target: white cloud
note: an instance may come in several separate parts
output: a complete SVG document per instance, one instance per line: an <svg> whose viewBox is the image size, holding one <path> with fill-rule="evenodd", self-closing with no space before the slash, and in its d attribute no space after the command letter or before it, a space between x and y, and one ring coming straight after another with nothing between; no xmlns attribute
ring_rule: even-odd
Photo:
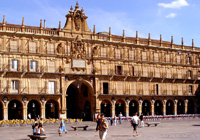
<svg viewBox="0 0 200 140"><path fill-rule="evenodd" d="M171 13L167 15L166 18L173 18L177 16L177 14L173 13Z"/></svg>
<svg viewBox="0 0 200 140"><path fill-rule="evenodd" d="M176 0L170 3L158 3L158 7L159 6L166 8L180 8L184 6L189 6L189 3L185 0Z"/></svg>

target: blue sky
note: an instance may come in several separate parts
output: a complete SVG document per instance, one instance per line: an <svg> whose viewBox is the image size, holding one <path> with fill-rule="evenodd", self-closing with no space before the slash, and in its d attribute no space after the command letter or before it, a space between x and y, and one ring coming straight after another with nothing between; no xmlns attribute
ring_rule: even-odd
<svg viewBox="0 0 200 140"><path fill-rule="evenodd" d="M78 0L79 6L84 8L84 12L88 17L87 21L90 29L92 30L94 25L96 25L96 32L108 31L110 26L112 34L121 35L124 28L126 36L135 37L136 31L138 31L140 37L147 38L149 32L152 39L159 39L161 33L164 41L170 41L172 35L174 38L174 43L181 44L181 39L183 36L185 45L191 45L192 39L194 39L194 45L200 48L200 16L197 14L200 13L200 0ZM60 20L63 28L66 20L65 16L70 9L71 5L75 7L77 0L1 0L0 9L0 15L2 18L1 23L3 19L3 15L6 15L6 22L14 24L21 24L23 16L25 19L25 25L39 26L40 19L45 19L47 27L57 28Z"/></svg>

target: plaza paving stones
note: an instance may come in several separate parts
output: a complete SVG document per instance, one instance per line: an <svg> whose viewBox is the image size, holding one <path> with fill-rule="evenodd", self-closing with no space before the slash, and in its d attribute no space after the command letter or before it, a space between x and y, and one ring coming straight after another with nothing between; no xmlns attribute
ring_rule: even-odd
<svg viewBox="0 0 200 140"><path fill-rule="evenodd" d="M138 128L139 136L133 137L132 134L132 128L129 122L123 122L121 125L117 124L117 126L110 126L107 137L107 140L200 140L200 119L184 119L180 120L162 120L158 122L162 122L157 126L152 126L148 127L146 126L143 128ZM92 122L84 122L79 125L89 125L89 126L88 130L84 131L83 129L78 129L78 131L74 131L71 127L73 125L77 125L75 124L66 124L68 132L67 134L63 134L59 138L58 131L58 125L48 125L44 126L47 134L47 140L99 140L98 132L95 132L96 123ZM26 125L28 126L19 126L11 127L7 126L3 127L0 127L0 140L26 140L30 139L26 136L32 133L31 125Z"/></svg>

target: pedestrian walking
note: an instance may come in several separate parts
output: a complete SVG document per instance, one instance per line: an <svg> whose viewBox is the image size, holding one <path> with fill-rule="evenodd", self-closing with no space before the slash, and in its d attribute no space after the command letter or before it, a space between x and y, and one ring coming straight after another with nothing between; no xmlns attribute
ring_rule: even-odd
<svg viewBox="0 0 200 140"><path fill-rule="evenodd" d="M100 118L101 120L101 113L98 113L97 118L96 116L96 121L97 125L96 128L96 132L99 130L99 126L101 121Z"/></svg>
<svg viewBox="0 0 200 140"><path fill-rule="evenodd" d="M140 120L140 127L144 127L143 114L142 112L139 118Z"/></svg>
<svg viewBox="0 0 200 140"><path fill-rule="evenodd" d="M114 118L114 126L116 126L117 118L115 113Z"/></svg>
<svg viewBox="0 0 200 140"><path fill-rule="evenodd" d="M67 131L65 127L65 124L62 118L60 118L60 124L58 132L59 132L59 136L61 136L62 132L66 132L64 133L67 134Z"/></svg>
<svg viewBox="0 0 200 140"><path fill-rule="evenodd" d="M112 127L113 121L112 117L111 116L110 119L110 123Z"/></svg>
<svg viewBox="0 0 200 140"><path fill-rule="evenodd" d="M138 127L139 121L139 117L137 116L137 112L136 112L133 117L131 121L133 128L133 136L138 136L137 125Z"/></svg>
<svg viewBox="0 0 200 140"><path fill-rule="evenodd" d="M121 112L120 113L118 117L119 117L119 122L121 125L122 117L123 116Z"/></svg>
<svg viewBox="0 0 200 140"><path fill-rule="evenodd" d="M106 136L109 128L108 129L108 124L105 119L103 114L102 116L101 114L101 120L99 128L99 136L101 140L106 140Z"/></svg>

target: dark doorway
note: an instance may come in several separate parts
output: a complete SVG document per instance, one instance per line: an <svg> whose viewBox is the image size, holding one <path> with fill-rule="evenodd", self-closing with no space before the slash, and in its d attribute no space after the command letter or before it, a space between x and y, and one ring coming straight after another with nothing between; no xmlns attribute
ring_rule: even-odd
<svg viewBox="0 0 200 140"><path fill-rule="evenodd" d="M144 100L142 104L142 111L143 115L147 115L147 116L151 115L150 106L150 102L148 100Z"/></svg>
<svg viewBox="0 0 200 140"><path fill-rule="evenodd" d="M160 100L156 100L154 104L154 111L155 115L163 115L163 105L161 101Z"/></svg>
<svg viewBox="0 0 200 140"><path fill-rule="evenodd" d="M168 100L166 104L166 115L173 115L174 113L174 105L173 101L169 100Z"/></svg>
<svg viewBox="0 0 200 140"><path fill-rule="evenodd" d="M129 104L129 116L133 116L134 114L134 113L138 112L139 109L137 101L133 100L131 100Z"/></svg>
<svg viewBox="0 0 200 140"><path fill-rule="evenodd" d="M198 100L197 103L197 114L200 114L200 100Z"/></svg>
<svg viewBox="0 0 200 140"><path fill-rule="evenodd" d="M59 107L57 102L53 100L49 100L49 102L48 100L45 106L45 112L46 118L58 118L58 109Z"/></svg>
<svg viewBox="0 0 200 140"><path fill-rule="evenodd" d="M3 120L3 105L0 101L0 120Z"/></svg>
<svg viewBox="0 0 200 140"><path fill-rule="evenodd" d="M89 102L90 101L86 101L85 105L84 106L84 111L85 115L83 119L85 120L83 121L90 121L92 119L91 112L91 106Z"/></svg>
<svg viewBox="0 0 200 140"><path fill-rule="evenodd" d="M111 108L110 110L111 106L111 105L109 101L105 100L103 100L101 104L101 113L104 113L105 115L105 117L110 117L111 115Z"/></svg>
<svg viewBox="0 0 200 140"><path fill-rule="evenodd" d="M177 114L179 115L180 114L184 114L184 102L180 100L179 100L177 104Z"/></svg>
<svg viewBox="0 0 200 140"><path fill-rule="evenodd" d="M193 100L189 100L188 103L188 109L187 114L194 114L194 101Z"/></svg>
<svg viewBox="0 0 200 140"><path fill-rule="evenodd" d="M27 113L29 114L30 112L31 116L31 119L35 119L37 117L39 116L37 115L41 116L40 108L40 104L35 100L31 100L28 104L28 105Z"/></svg>
<svg viewBox="0 0 200 140"><path fill-rule="evenodd" d="M116 100L115 108L115 112L117 116L120 114L120 111L124 117L125 115L125 110L124 112L125 108L124 110L125 106L125 105L123 101L122 100L118 100L117 102Z"/></svg>
<svg viewBox="0 0 200 140"><path fill-rule="evenodd" d="M23 115L22 108L22 103L21 105L20 101L16 100L13 100L9 102L8 107L8 118L9 120L16 119L22 119L22 113Z"/></svg>
<svg viewBox="0 0 200 140"><path fill-rule="evenodd" d="M78 89L76 86L72 85L70 85L67 90L67 118L71 118L75 119L84 117L84 113L83 112L80 108L80 98L79 94Z"/></svg>

